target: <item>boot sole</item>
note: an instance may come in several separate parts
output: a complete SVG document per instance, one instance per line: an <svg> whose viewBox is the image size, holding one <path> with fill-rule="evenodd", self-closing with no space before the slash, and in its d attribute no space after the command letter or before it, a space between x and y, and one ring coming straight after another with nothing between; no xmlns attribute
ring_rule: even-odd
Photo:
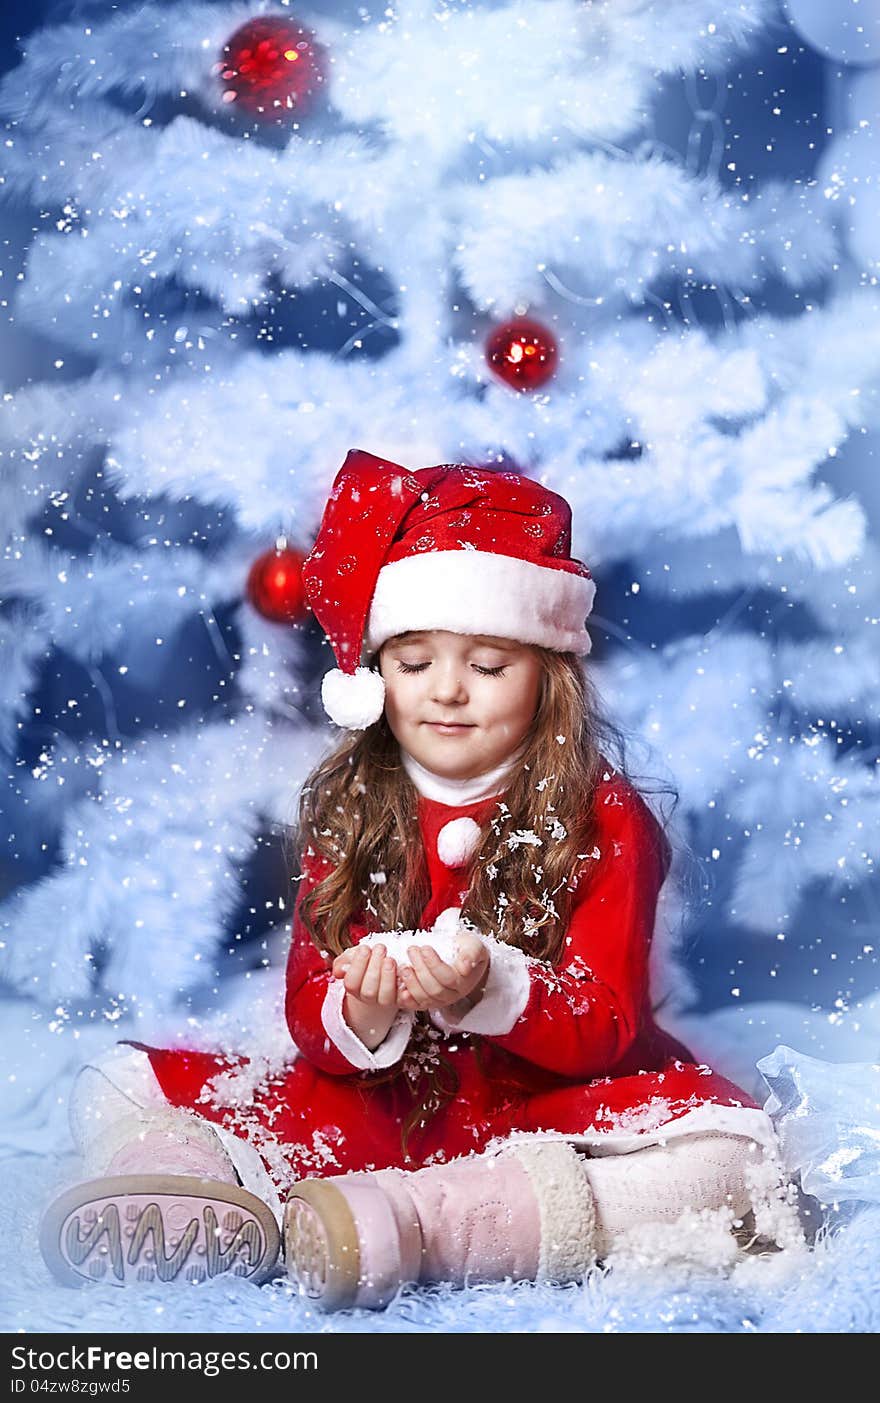
<svg viewBox="0 0 880 1403"><path fill-rule="evenodd" d="M325 1310L343 1309L354 1304L358 1291L360 1276L360 1250L355 1220L346 1198L333 1184L316 1179L295 1183L286 1203L284 1217L284 1252L288 1272L297 1280L304 1295Z"/></svg>
<svg viewBox="0 0 880 1403"><path fill-rule="evenodd" d="M274 1214L259 1198L239 1186L188 1176L138 1174L103 1178L80 1184L63 1193L47 1209L40 1227L40 1248L47 1265L60 1282L77 1287L88 1281L121 1286L183 1280L194 1284L228 1272L259 1284L273 1274L279 1258L280 1236Z"/></svg>

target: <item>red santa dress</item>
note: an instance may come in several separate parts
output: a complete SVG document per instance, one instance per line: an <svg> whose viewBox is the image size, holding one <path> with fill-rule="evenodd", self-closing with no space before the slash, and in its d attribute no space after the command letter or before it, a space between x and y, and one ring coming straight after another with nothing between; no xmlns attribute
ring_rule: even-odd
<svg viewBox="0 0 880 1403"><path fill-rule="evenodd" d="M461 1083L455 1098L411 1135L404 1159L400 1124L414 1103L401 1076L388 1081L387 1071L400 1063L411 1036L414 1015L400 1010L384 1041L371 1052L347 1025L342 1014L344 989L298 919L303 896L325 869L307 860L297 899L286 976L286 1018L292 1042L290 1065L249 1089L245 1104L214 1092L249 1061L201 1051L131 1044L149 1058L150 1071L168 1104L189 1108L216 1126L226 1146L245 1143L252 1160L255 1150L280 1193L296 1178L394 1166L412 1169L482 1150L494 1140L539 1135L561 1136L590 1154L625 1153L678 1136L707 1130L746 1135L771 1148L774 1136L769 1118L743 1090L701 1063L653 1020L648 982L649 954L658 896L672 856L663 829L643 799L623 777L611 772L595 791L598 855L576 890L562 955L555 966L492 938L490 970L480 1002L454 1027L439 1009L429 1015L444 1054L454 1065ZM435 778L404 756L419 788L418 816L432 893L419 923L427 931L442 913L462 906L468 883L468 866L481 826L497 811L498 793L457 804L430 797L417 777ZM449 798L456 788L442 783L426 787ZM351 928L356 942L368 932L365 924Z"/></svg>

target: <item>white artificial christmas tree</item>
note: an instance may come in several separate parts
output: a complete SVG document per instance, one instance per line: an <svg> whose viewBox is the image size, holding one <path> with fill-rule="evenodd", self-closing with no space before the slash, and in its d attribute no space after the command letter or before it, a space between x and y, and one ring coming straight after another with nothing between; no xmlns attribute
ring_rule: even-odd
<svg viewBox="0 0 880 1403"><path fill-rule="evenodd" d="M212 984L245 864L262 829L291 822L299 784L331 737L303 691L307 626L270 623L247 602L248 566L280 536L308 552L332 478L353 446L415 468L448 461L512 465L567 497L574 511L574 554L589 563L599 585L592 625L626 643L590 663L612 714L649 746L644 767L679 785L684 819L715 820L739 845L730 919L774 942L812 919L801 893L815 880L858 891L870 878L878 848L880 797L870 753L839 747L835 719L876 715L876 559L858 499L837 499L817 469L878 416L871 386L880 370L880 298L842 251L835 226L840 192L815 183L769 183L749 192L721 179L717 111L699 104L687 160L652 139L652 105L661 84L684 71L720 85L727 64L779 18L770 0L548 0L503 4L405 0L372 15L355 5L295 10L327 55L319 100L249 118L226 100L217 62L229 37L255 16L291 17L279 4L128 4L34 34L0 89L6 193L46 211L15 295L15 316L85 367L77 377L7 393L3 407L0 723L18 842L59 844L57 864L6 898L1 973L12 987L48 1009L92 1002L112 1015L173 1008ZM175 724L71 741L48 733L37 764L16 764L44 662L60 652L80 665L108 713L133 670L142 685L195 619L213 632L219 610L232 613L240 642L230 686L193 712L194 677L180 655ZM157 520L135 539L107 536L82 551L52 539L95 470L123 503L174 502L218 509L226 525L216 544L173 538ZM716 625L660 646L636 647L603 611L602 578L625 563L641 600L718 602ZM547 326L560 346L557 370L540 388L519 394L488 367L483 345L499 324L526 314ZM271 327L285 301L332 286L339 330L329 349L273 348ZM762 590L805 612L805 636L775 646L727 598ZM754 307L769 280L790 289L799 310L786 318ZM716 299L717 324L701 326L680 289L697 286ZM289 921L292 892L280 894L279 940Z"/></svg>

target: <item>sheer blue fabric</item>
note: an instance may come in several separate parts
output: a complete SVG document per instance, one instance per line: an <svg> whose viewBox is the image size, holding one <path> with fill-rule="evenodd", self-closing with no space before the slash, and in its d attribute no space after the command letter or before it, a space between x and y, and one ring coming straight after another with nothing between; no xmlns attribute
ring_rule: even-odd
<svg viewBox="0 0 880 1403"><path fill-rule="evenodd" d="M763 1105L777 1132L783 1164L791 1177L798 1173L803 1190L829 1205L846 1201L880 1202L880 1063L828 1063L781 1045L756 1064L771 1093Z"/></svg>

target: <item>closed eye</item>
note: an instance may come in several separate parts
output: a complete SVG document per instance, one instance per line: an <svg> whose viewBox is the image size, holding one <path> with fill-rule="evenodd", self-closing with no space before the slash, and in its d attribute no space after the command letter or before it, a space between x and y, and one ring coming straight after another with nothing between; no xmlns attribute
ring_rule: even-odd
<svg viewBox="0 0 880 1403"><path fill-rule="evenodd" d="M408 664L398 659L397 666L401 672L409 674L421 672L430 665L426 662L417 664ZM479 674L489 676L502 676L506 670L507 665L502 665L492 668L483 667L476 664L471 664Z"/></svg>

